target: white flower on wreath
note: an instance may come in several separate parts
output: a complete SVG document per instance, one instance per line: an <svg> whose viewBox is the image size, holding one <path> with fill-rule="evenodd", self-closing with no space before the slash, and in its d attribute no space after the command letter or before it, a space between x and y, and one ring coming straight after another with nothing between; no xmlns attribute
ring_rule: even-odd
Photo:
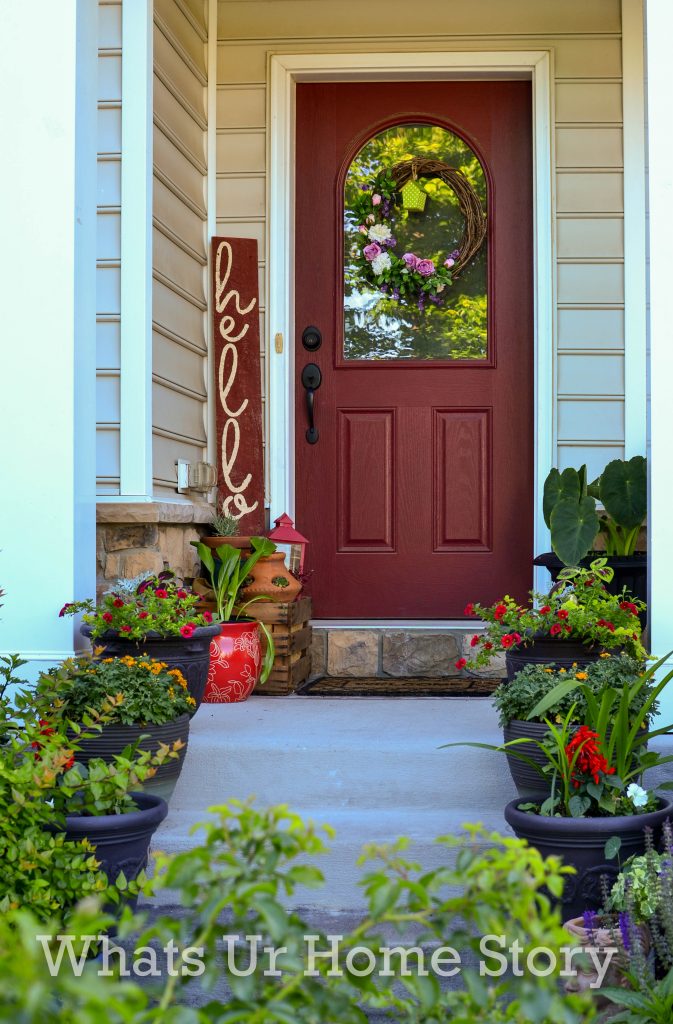
<svg viewBox="0 0 673 1024"><path fill-rule="evenodd" d="M628 799L630 799L636 809L637 808L646 806L649 800L649 794L646 790L634 783L632 783L627 787L626 794Z"/></svg>
<svg viewBox="0 0 673 1024"><path fill-rule="evenodd" d="M380 275L391 266L391 259L387 251L376 256L372 262L371 265L374 274Z"/></svg>
<svg viewBox="0 0 673 1024"><path fill-rule="evenodd" d="M369 239L377 242L382 243L393 236L390 228L383 224L374 224L369 230L368 235Z"/></svg>

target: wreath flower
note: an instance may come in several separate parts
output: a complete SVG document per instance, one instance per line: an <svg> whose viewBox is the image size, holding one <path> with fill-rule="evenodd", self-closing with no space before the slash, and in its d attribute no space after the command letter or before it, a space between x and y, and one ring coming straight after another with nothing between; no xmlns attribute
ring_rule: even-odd
<svg viewBox="0 0 673 1024"><path fill-rule="evenodd" d="M357 226L358 240L351 251L361 284L381 292L393 300L405 304L414 304L422 311L428 302L439 307L446 297L446 290L479 250L486 235L486 217L478 197L461 171L451 168L439 161L415 158L378 173L370 183L362 185L350 210L351 217ZM404 182L419 176L439 177L452 187L458 196L461 209L465 218L465 228L459 247L450 252L441 262L414 252L406 252L400 256L395 250L398 243L390 223L394 212L400 204L400 189Z"/></svg>

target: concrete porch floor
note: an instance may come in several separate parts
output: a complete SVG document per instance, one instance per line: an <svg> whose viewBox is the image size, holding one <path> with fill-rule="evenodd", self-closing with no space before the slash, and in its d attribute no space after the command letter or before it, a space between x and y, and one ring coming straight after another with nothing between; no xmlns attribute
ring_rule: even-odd
<svg viewBox="0 0 673 1024"><path fill-rule="evenodd" d="M252 795L260 805L284 803L304 817L334 826L337 833L329 855L319 860L328 884L321 890L304 890L295 902L313 910L342 913L360 908L361 897L357 883L362 871L355 864L365 842L391 842L402 834L413 840L408 855L428 868L442 863L447 854L433 843L437 836L460 831L462 823L479 821L492 830L505 831L503 808L516 794L503 755L469 748L438 750L441 744L459 740L501 743L502 735L489 698L361 698L255 697L241 704L201 706L192 723L186 763L170 803L169 815L154 839L154 848L174 853L199 843L198 836L189 836L191 826L207 817L207 807Z"/></svg>

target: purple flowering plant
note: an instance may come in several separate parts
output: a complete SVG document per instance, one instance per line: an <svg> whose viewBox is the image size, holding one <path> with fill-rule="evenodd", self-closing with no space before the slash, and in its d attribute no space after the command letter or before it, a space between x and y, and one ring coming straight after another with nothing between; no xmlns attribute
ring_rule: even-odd
<svg viewBox="0 0 673 1024"><path fill-rule="evenodd" d="M399 187L388 170L382 170L369 185L363 185L355 195L349 214L357 225L359 249L354 261L362 282L369 287L382 292L401 304L415 304L421 311L428 302L435 305L442 305L445 290L453 284L453 269L459 256L459 250L453 250L444 260L429 258L410 251L399 255L396 251L397 242L392 225L395 210L401 206Z"/></svg>

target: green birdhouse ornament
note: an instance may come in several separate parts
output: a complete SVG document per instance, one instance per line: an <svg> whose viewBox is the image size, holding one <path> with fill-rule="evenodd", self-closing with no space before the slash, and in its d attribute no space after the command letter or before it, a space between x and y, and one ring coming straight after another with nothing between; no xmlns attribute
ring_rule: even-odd
<svg viewBox="0 0 673 1024"><path fill-rule="evenodd" d="M421 188L416 179L410 179L400 190L404 210L405 209L412 212L423 212L425 208L427 200L427 193Z"/></svg>

